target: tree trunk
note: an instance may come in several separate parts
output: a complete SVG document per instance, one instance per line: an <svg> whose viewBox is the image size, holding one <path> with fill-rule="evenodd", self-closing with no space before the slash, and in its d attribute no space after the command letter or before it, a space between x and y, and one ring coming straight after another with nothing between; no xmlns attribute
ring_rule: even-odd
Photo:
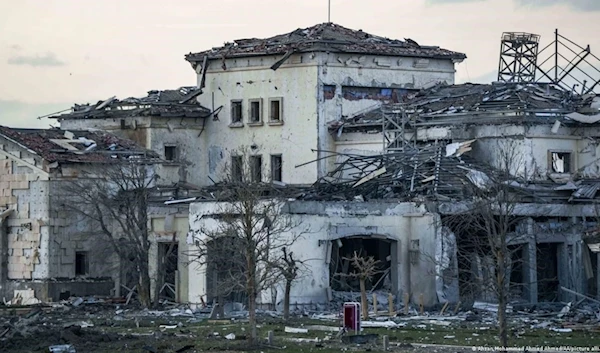
<svg viewBox="0 0 600 353"><path fill-rule="evenodd" d="M251 345L255 345L257 342L257 335L256 308L256 298L257 294L256 285L256 264L254 258L254 249L246 249L247 266L248 266L246 270L247 274L247 281L246 286L248 297L249 325L250 331L250 335L249 340Z"/></svg>
<svg viewBox="0 0 600 353"><path fill-rule="evenodd" d="M285 321L289 320L290 302L291 281L292 280L286 280L284 298L283 316Z"/></svg>
<svg viewBox="0 0 600 353"><path fill-rule="evenodd" d="M152 304L151 300L150 291L150 277L148 271L147 266L140 266L140 270L138 288L138 298L141 305L145 308L149 308Z"/></svg>
<svg viewBox="0 0 600 353"><path fill-rule="evenodd" d="M506 253L501 249L497 257L497 281L498 305L498 311L499 341L501 347L506 348L508 345L508 341L507 322L506 315L508 296L507 289L505 283L505 258ZM506 351L505 349L502 351Z"/></svg>
<svg viewBox="0 0 600 353"><path fill-rule="evenodd" d="M363 320L367 320L368 318L368 306L366 290L366 281L364 278L360 278L360 283L361 299L361 303Z"/></svg>

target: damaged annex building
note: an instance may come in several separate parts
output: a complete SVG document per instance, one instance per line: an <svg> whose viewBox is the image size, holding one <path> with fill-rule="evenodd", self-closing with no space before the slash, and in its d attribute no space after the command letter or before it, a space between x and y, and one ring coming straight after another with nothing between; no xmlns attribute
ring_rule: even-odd
<svg viewBox="0 0 600 353"><path fill-rule="evenodd" d="M82 176L89 166L114 164L116 160L131 158L146 158L151 161L157 157L153 152L139 147L135 143L101 131L46 129L17 129L0 126L0 169L2 194L0 198L0 296L9 299L16 293L25 293L21 303L26 304L42 301L56 301L74 295L112 295L119 280L118 261L107 241L101 239L99 230L93 227L91 222L67 207L63 198L64 188L72 180Z"/></svg>

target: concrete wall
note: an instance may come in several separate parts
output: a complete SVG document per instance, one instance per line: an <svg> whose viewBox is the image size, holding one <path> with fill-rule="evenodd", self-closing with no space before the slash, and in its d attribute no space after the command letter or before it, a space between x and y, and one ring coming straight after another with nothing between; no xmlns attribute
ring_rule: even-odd
<svg viewBox="0 0 600 353"><path fill-rule="evenodd" d="M218 181L226 171L226 165L230 165L230 154L240 153L240 149L247 150L247 154L262 156L263 180L270 180L270 155L277 154L282 155L282 181L288 183L310 183L317 178L314 163L297 169L295 165L315 159L317 155L310 150L317 148L317 67L315 62L284 65L275 71L269 68L275 61L276 57L259 58L231 60L226 60L227 70L221 69L219 61L212 61L206 76L206 86L203 94L198 97L199 102L206 107L223 107L218 116L218 121L210 121L205 137L208 151L203 153L203 165L208 167L208 174L202 175L208 184L208 176ZM269 99L282 98L283 119L281 124L269 122ZM249 100L260 99L262 103L262 124L249 124ZM242 122L238 124L231 124L231 100L242 100ZM239 66L250 61L251 67Z"/></svg>
<svg viewBox="0 0 600 353"><path fill-rule="evenodd" d="M120 118L86 119L66 119L61 121L61 129L68 130L84 130L92 128L104 130L121 137L133 140L141 146L155 151L163 158L165 158L165 146L176 146L176 157L174 161L156 166L156 172L161 178L159 184L169 184L184 181L199 185L207 185L206 172L207 168L206 159L207 154L205 134L209 133L204 119L150 117L128 117L124 119L126 128L122 129Z"/></svg>
<svg viewBox="0 0 600 353"><path fill-rule="evenodd" d="M275 71L269 68L282 56L268 56L210 61L206 72L204 93L197 98L202 105L215 109L222 106L218 122L211 122L208 137L208 157L209 175L213 178L223 171L224 164L230 161L229 157L232 152L242 147L257 146L250 154L263 154L263 170L269 175L268 155L273 154L283 154L283 182L310 184L327 172L330 166L326 160L296 168L295 165L314 160L326 152L315 153L310 150L335 151L335 144L327 129L328 122L381 103L380 99L367 98L351 99L345 98L344 90L369 88L406 90L419 89L427 85L442 81L453 83L455 70L451 60L431 60L366 55L362 56L327 53L304 53L293 55ZM284 125L270 126L265 119L263 124L248 124L249 99L262 99L263 118L268 112L268 99L277 97L283 98ZM242 100L243 123L231 125L231 100ZM201 67L197 67L199 85L202 79Z"/></svg>
<svg viewBox="0 0 600 353"><path fill-rule="evenodd" d="M291 232L303 235L290 249L298 259L304 260L308 268L307 272L293 285L291 303L327 303L327 289L330 283L328 246L332 240L351 236L380 237L390 240L395 244L392 259L396 260L397 277L391 279L397 286L397 295L410 294L414 303L422 293L426 306L437 302L435 279L435 253L439 235L437 228L439 223L436 215L428 213L423 208L411 203L360 203L291 201L284 204L282 210L296 226ZM192 203L190 207L190 235L217 228L219 223L214 214L223 208L223 204L215 203ZM206 295L206 276L205 269L201 267L196 271L189 271L189 298L195 298ZM418 244L413 250L417 252L411 263L409 250L412 242L418 240ZM262 299L264 304L269 303L270 297L266 294ZM282 295L281 289L278 293L278 302Z"/></svg>

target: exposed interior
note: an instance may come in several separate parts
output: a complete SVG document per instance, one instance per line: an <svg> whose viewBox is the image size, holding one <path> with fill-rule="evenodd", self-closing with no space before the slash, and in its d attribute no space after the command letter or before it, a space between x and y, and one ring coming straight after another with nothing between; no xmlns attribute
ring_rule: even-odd
<svg viewBox="0 0 600 353"><path fill-rule="evenodd" d="M380 290L382 289L393 290L392 273L396 273L396 270L392 268L392 246L393 242L389 240L370 236L356 236L337 239L331 242L330 275L330 285L332 290L337 291L360 291L360 286L359 279L351 275L358 270L352 266L350 259L356 252L359 256L364 257L372 256L377 262L377 273L371 279L366 281L366 290Z"/></svg>

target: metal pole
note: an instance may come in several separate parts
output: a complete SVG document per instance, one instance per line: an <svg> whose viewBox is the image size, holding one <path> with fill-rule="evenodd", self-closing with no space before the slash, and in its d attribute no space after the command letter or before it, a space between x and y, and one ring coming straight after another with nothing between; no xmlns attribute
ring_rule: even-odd
<svg viewBox="0 0 600 353"><path fill-rule="evenodd" d="M331 0L328 0L328 23L331 23L330 17L331 11Z"/></svg>
<svg viewBox="0 0 600 353"><path fill-rule="evenodd" d="M555 63L554 72L555 70L554 83L557 84L558 84L558 29L555 29Z"/></svg>

